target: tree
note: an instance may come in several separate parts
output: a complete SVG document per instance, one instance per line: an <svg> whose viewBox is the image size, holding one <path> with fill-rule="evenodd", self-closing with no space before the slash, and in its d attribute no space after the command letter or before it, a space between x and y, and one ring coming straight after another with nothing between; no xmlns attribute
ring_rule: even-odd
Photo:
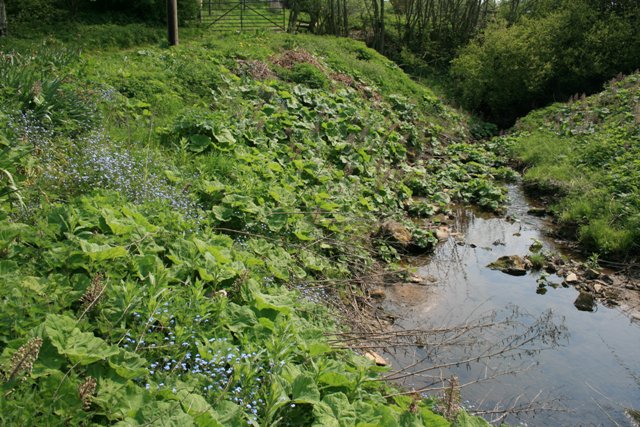
<svg viewBox="0 0 640 427"><path fill-rule="evenodd" d="M5 4L5 0L0 0L0 37L2 36L6 36L8 33L8 25L6 11Z"/></svg>
<svg viewBox="0 0 640 427"><path fill-rule="evenodd" d="M458 55L452 62L450 70L458 100L465 108L484 114L485 118L507 127L518 117L533 109L554 101L566 99L577 93L592 93L600 90L602 83L620 73L630 73L640 64L640 4L631 2L607 2L599 0L565 0L562 4L553 0L524 0L520 2L500 3L509 9L502 16L512 15L514 3L527 12L515 12L516 22L498 20L487 27L482 34L460 50ZM531 17L528 10L536 11Z"/></svg>
<svg viewBox="0 0 640 427"><path fill-rule="evenodd" d="M459 47L463 46L484 27L493 15L496 7L496 0L390 0L395 10L397 32L402 44L413 52L429 62L443 67L447 65Z"/></svg>

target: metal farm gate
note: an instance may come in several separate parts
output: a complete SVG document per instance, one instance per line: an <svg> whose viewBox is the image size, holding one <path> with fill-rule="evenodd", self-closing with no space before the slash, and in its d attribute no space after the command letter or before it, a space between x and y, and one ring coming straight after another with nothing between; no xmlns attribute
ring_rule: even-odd
<svg viewBox="0 0 640 427"><path fill-rule="evenodd" d="M271 30L286 31L286 20L285 9L283 5L280 1L267 0L203 0L202 5L202 9L200 17L203 24L215 31Z"/></svg>

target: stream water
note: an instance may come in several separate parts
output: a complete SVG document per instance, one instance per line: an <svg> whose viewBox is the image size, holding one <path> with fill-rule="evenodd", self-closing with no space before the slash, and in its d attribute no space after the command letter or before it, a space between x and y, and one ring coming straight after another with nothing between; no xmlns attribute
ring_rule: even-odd
<svg viewBox="0 0 640 427"><path fill-rule="evenodd" d="M577 311L573 303L579 293L572 287L548 287L545 294L536 293L539 274L530 273L525 276L515 277L487 268L487 264L504 255L526 255L534 239L541 241L548 252L560 250L541 231L549 226L543 219L527 214L530 207L519 186L511 186L509 190L508 216L517 220L479 215L464 209L459 212L454 229L464 235L464 239L451 237L437 247L436 251L418 271L428 285L408 284L387 288L384 310L397 317L395 324L398 329L438 329L442 331L425 337L425 346L407 347L386 354L395 370L401 370L395 379L409 389L428 390L443 384L443 379L457 376L462 387L463 406L476 411L489 411L484 417L491 419L500 416L492 410L518 408L524 411L507 416L504 420L513 425L544 426L632 426L624 408L640 409L640 323L629 319L620 310L599 305L594 312ZM560 283L561 279L551 275L550 281Z"/></svg>

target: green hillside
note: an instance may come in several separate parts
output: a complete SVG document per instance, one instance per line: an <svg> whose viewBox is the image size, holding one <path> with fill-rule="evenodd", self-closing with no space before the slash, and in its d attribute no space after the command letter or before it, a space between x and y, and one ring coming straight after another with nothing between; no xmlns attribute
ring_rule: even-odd
<svg viewBox="0 0 640 427"><path fill-rule="evenodd" d="M560 103L532 113L518 121L513 134L498 140L498 144L505 142L511 145L512 154L525 164L524 182L536 191L552 195L552 210L571 237L576 237L586 249L609 258L613 256L619 259L638 255L640 250L640 147L640 75L633 74L627 77L615 79L601 93L588 97L580 97L569 103Z"/></svg>
<svg viewBox="0 0 640 427"><path fill-rule="evenodd" d="M0 290L0 364L3 374L0 419L1 425L127 425L225 426L248 425L384 426L449 425L449 421L433 412L434 400L420 397L391 397L397 392L379 379L383 369L343 345L329 345L330 334L346 326L336 321L355 300L366 299L372 273L393 269L403 247L379 237L378 224L393 218L411 233L411 251L428 251L437 242L427 220L457 199L497 210L504 196L492 179L511 175L484 144L470 142L465 117L443 104L427 89L411 81L394 64L358 42L343 39L278 35L216 36L185 41L180 47L168 49L150 45L102 49L49 37L43 40L4 39L0 43ZM113 26L111 41L121 37Z"/></svg>

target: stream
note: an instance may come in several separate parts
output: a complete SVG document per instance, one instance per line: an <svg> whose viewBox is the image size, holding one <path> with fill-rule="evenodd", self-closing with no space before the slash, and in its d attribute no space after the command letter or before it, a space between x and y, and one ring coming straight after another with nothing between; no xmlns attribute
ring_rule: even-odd
<svg viewBox="0 0 640 427"><path fill-rule="evenodd" d="M509 204L506 218L485 215L462 209L458 212L452 229L465 237L451 236L437 247L434 254L416 271L425 283L396 285L387 289L383 308L394 317L397 330L439 330L424 338L425 346L400 347L384 354L397 374L391 378L409 390L418 390L433 394L454 375L462 386L462 406L472 411L481 411L488 421L500 418L499 411L509 409L511 413L501 420L512 425L543 426L632 426L631 420L625 415L625 407L640 410L640 322L632 320L617 308L608 308L599 304L593 312L580 311L573 305L579 292L572 287L549 287L540 292L536 281L542 273L530 273L517 277L485 267L502 255L526 255L535 239L542 242L545 251L562 251L554 242L543 234L543 229L551 227L545 220L527 213L531 207L519 186L509 186ZM549 274L547 279L560 285L563 279Z"/></svg>

